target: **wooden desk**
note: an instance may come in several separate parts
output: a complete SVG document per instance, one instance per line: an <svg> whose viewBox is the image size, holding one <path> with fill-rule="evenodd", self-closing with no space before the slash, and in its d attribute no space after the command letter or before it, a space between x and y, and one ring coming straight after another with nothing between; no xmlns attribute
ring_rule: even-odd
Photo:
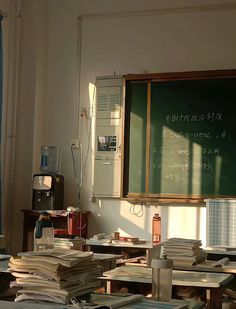
<svg viewBox="0 0 236 309"><path fill-rule="evenodd" d="M176 270L193 271L206 272L223 273L236 274L236 262L230 262L226 265L224 265L221 267L212 267L211 265L213 261L208 261L208 260L206 261L201 263L193 266L185 265L178 266L174 266L175 271Z"/></svg>
<svg viewBox="0 0 236 309"><path fill-rule="evenodd" d="M153 301L149 299L141 299L140 295L136 295L122 296L122 294L118 295L120 296L115 295L99 294L93 293L95 294L91 294L91 301L96 304L108 306L113 304L114 305L121 301L125 301L126 303L130 301L130 299L127 302L127 298L131 298L138 300L119 307L121 309L131 309L129 308L138 309L146 308L159 309L185 309L189 308L194 309L200 309L204 308L203 303L199 303L180 300L176 300L174 299L167 303L165 302ZM6 301L0 301L0 308L9 309L18 309L22 308L27 309L64 309L69 308L65 305L53 304L49 304L29 303L25 302L17 303ZM84 308L80 307L82 309Z"/></svg>
<svg viewBox="0 0 236 309"><path fill-rule="evenodd" d="M6 301L0 301L0 308L9 309L18 309L22 308L27 309L66 309L69 308L64 305L52 304L27 303L25 302L17 303ZM160 302L154 301L156 302L149 301L147 299L146 303L148 302L149 304L148 309L149 308L158 309L186 309L188 308L188 304L187 302L183 302L176 300L174 300L167 304L167 303ZM142 303L134 303L132 307L132 304L125 306L119 307L120 309L124 309L133 308L135 309L140 308L144 308ZM196 305L195 306L191 306L192 309L197 309L204 308ZM153 304L152 308L151 306L150 308L150 304ZM83 306L79 308L83 309Z"/></svg>
<svg viewBox="0 0 236 309"><path fill-rule="evenodd" d="M147 242L143 244L134 244L126 242L126 243L123 242L111 243L109 239L93 240L95 239L87 239L86 242L87 247L88 245L88 250L95 252L100 252L119 253L119 255L122 251L126 251L132 253L139 252L141 256L141 254L147 255L146 256L148 262L149 264L152 258L160 258L161 244L153 245L152 242Z"/></svg>
<svg viewBox="0 0 236 309"><path fill-rule="evenodd" d="M232 251L224 251L215 249L211 249L207 248L203 250L207 253L207 259L210 260L217 260L221 259L225 257L228 257L230 261L232 261L236 262L236 250Z"/></svg>
<svg viewBox="0 0 236 309"><path fill-rule="evenodd" d="M189 303L185 301L179 300L174 300L174 299L167 303L165 302L153 301L150 299L146 299L139 294L140 295L128 295L120 293L118 294L99 294L95 293L91 295L91 299L94 303L102 305L102 304L113 307L117 304L117 308L123 301L123 305L118 308L125 309L140 309L144 308L161 309L188 309L188 307ZM194 306L195 304L190 308L197 309L201 309L198 307Z"/></svg>
<svg viewBox="0 0 236 309"><path fill-rule="evenodd" d="M223 287L229 282L233 279L233 275L220 273L195 272L193 271L181 271L173 270L173 274L172 283L173 286L187 286L202 287L206 289L207 291L208 309L217 309L222 308L222 301ZM107 283L108 292L112 292L117 282L131 282L146 283L151 284L152 272L151 268L147 267L131 266L123 266L113 270L105 272L101 278L101 279L106 281Z"/></svg>
<svg viewBox="0 0 236 309"><path fill-rule="evenodd" d="M31 210L27 209L24 209L20 211L22 211L24 215L23 226L23 251L29 251L33 250L33 234L35 226L35 224L39 216L42 211ZM55 210L53 211L49 211L50 213L50 217L53 222L54 228L59 229L66 229L67 227L67 216L68 212L65 211L67 210ZM88 214L91 212L87 211L81 211L81 223L79 227L77 228L81 228L81 237L86 239L87 235L87 220Z"/></svg>
<svg viewBox="0 0 236 309"><path fill-rule="evenodd" d="M103 271L107 271L116 268L116 261L122 256L114 254L95 253L94 253L93 256L96 259L101 260L103 269Z"/></svg>

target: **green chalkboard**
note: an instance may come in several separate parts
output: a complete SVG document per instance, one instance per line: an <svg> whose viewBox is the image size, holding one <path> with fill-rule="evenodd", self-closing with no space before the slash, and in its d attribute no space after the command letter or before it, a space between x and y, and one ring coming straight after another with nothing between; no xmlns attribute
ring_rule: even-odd
<svg viewBox="0 0 236 309"><path fill-rule="evenodd" d="M129 188L131 192L141 193L145 192L145 172L146 150L146 134L147 112L146 104L147 102L147 83L131 83L128 91L127 95L129 99L130 107L130 121L131 125L130 127L129 158L130 156L129 165Z"/></svg>
<svg viewBox="0 0 236 309"><path fill-rule="evenodd" d="M128 186L125 191L127 196L134 194L145 196L168 196L227 197L236 196L236 77L223 77L205 78L157 81L149 79L150 87L149 97L147 83L133 83L129 81L127 85L129 96L126 97L126 102L130 116L129 123L125 125L129 127L128 163ZM147 108L148 103L150 111L148 116ZM147 152L149 157L147 162ZM147 137L149 133L149 142Z"/></svg>

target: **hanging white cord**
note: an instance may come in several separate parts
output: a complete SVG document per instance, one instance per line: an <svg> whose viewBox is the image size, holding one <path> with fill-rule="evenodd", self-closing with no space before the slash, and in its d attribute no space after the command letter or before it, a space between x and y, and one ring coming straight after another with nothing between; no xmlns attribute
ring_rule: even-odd
<svg viewBox="0 0 236 309"><path fill-rule="evenodd" d="M90 144L91 140L92 126L92 118L94 110L95 100L95 88L93 92L92 102L91 113L91 117L89 127L89 132L88 134L86 154L84 164L83 166L83 152L82 145L80 142L79 148L76 148L72 143L71 148L72 160L75 178L76 180L76 184L78 195L78 203L80 206L80 198L82 186L84 179L86 171L87 164L89 155ZM75 159L74 154L74 150L77 149L80 157L80 179L78 179L78 175L76 167Z"/></svg>
<svg viewBox="0 0 236 309"><path fill-rule="evenodd" d="M84 165L82 169L82 176L80 185L79 192L81 192L81 189L83 182L86 171L87 164L89 155L90 144L91 140L92 126L92 119L94 111L95 99L95 89L94 87L92 99L91 114L89 129L89 132L87 142L87 147L85 159ZM82 150L82 147L81 148Z"/></svg>
<svg viewBox="0 0 236 309"><path fill-rule="evenodd" d="M78 148L74 147L76 146L72 144L71 147L71 151L73 167L75 177L77 193L78 193L78 208L80 205L80 185L77 172L75 160L74 153L75 149L76 150L78 151L78 155L79 155L81 159L81 155L82 153L80 147ZM81 174L80 176L80 181L81 179ZM80 164L80 168L81 170L81 166Z"/></svg>

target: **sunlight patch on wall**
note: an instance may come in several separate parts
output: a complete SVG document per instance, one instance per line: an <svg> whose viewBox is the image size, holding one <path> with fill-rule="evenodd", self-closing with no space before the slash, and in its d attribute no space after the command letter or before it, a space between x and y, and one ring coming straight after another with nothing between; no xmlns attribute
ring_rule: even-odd
<svg viewBox="0 0 236 309"><path fill-rule="evenodd" d="M176 193L181 192L184 194L189 194L189 169L190 143L188 139L174 131L164 126L162 135L163 135L162 159L161 166L161 186L160 191L165 192ZM174 192L171 192L171 188L174 188ZM178 142L176 147L176 141Z"/></svg>
<svg viewBox="0 0 236 309"><path fill-rule="evenodd" d="M100 199L98 199L98 206L101 210L102 206L102 200Z"/></svg>
<svg viewBox="0 0 236 309"><path fill-rule="evenodd" d="M91 149L91 166L92 170L91 177L92 185L94 182L94 158L95 148L94 150L95 144L95 116L94 118L95 110L96 91L96 87L93 83L89 83L88 89L89 95L89 107L85 108L80 111L80 116L84 112L86 113L79 119L82 123L82 129L81 136L83 136L85 130L89 132L91 129L90 136L87 137L90 138L90 143L87 147ZM92 190L93 192L93 187Z"/></svg>
<svg viewBox="0 0 236 309"><path fill-rule="evenodd" d="M222 161L222 157L221 157L217 155L215 161L216 162L215 165L215 194L219 194L220 188L220 179L221 173Z"/></svg>
<svg viewBox="0 0 236 309"><path fill-rule="evenodd" d="M199 220L199 239L202 240L202 246L205 247L206 245L206 207L200 207L199 213L200 211Z"/></svg>
<svg viewBox="0 0 236 309"><path fill-rule="evenodd" d="M131 128L133 133L142 132L145 130L146 130L146 124L144 128L144 121L143 117L142 117L135 113L131 112L130 117L130 122L132 122L132 126ZM144 140L142 139L140 139L141 143L138 145L141 150L146 145L143 145Z"/></svg>
<svg viewBox="0 0 236 309"><path fill-rule="evenodd" d="M143 207L139 204L133 205L135 204L128 204L130 205L126 205L126 207L121 207L120 210L120 216L122 217L131 224L138 228L143 230L145 227L145 220L146 216L145 211L145 207ZM135 236L134 234L133 236Z"/></svg>
<svg viewBox="0 0 236 309"><path fill-rule="evenodd" d="M193 161L192 168L192 192L195 192L195 194L201 194L201 167L199 164L195 164L195 162L202 162L202 148L199 144L193 143L192 150L193 153L192 158L192 163Z"/></svg>
<svg viewBox="0 0 236 309"><path fill-rule="evenodd" d="M88 89L89 93L89 104L88 108L83 110L83 107L82 110L79 112L83 113L82 112L87 110L87 117L85 114L85 118L84 115L83 117L90 121L88 122L92 121L91 126L91 145L92 153L94 153L94 149L95 141L94 143L95 133L94 118L95 112L95 108L96 92L96 88L94 84L93 83L89 83ZM85 119L81 119L79 120L85 121Z"/></svg>
<svg viewBox="0 0 236 309"><path fill-rule="evenodd" d="M196 207L169 207L168 220L168 227L167 238L176 237L194 239L198 238L198 235L196 235L197 226L198 222L197 210Z"/></svg>
<svg viewBox="0 0 236 309"><path fill-rule="evenodd" d="M133 237L133 235L128 234L126 231L120 228L118 228L117 231L118 233L119 231L121 238L122 236L127 237Z"/></svg>

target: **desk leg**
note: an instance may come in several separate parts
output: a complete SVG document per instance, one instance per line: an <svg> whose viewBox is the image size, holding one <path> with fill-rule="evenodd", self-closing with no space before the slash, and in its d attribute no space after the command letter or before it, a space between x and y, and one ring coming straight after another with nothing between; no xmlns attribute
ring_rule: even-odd
<svg viewBox="0 0 236 309"><path fill-rule="evenodd" d="M224 289L222 288L209 288L211 289L207 289L206 293L207 299L207 309L222 309L222 303L223 293Z"/></svg>
<svg viewBox="0 0 236 309"><path fill-rule="evenodd" d="M106 281L106 293L110 293L108 294L112 293L119 292L119 282L115 281L108 281L110 280Z"/></svg>

